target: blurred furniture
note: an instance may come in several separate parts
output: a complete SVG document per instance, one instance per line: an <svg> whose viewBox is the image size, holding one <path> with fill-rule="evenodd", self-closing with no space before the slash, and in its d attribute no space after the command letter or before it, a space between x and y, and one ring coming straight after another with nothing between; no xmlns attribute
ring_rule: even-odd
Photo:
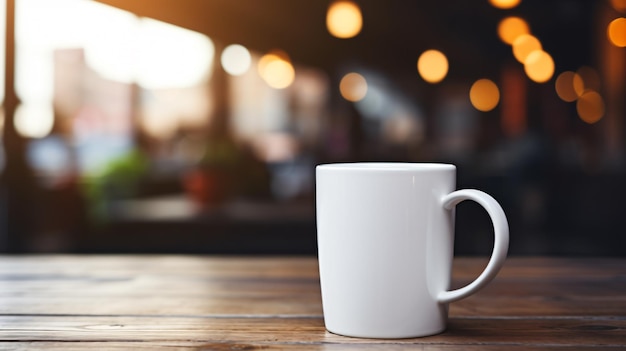
<svg viewBox="0 0 626 351"><path fill-rule="evenodd" d="M95 226L86 237L83 231L78 236L84 241L78 251L89 253L192 253L215 254L316 254L316 236L314 198L285 202L270 199L258 200L233 200L210 209L198 209L190 199L182 193L114 201L110 209L110 221L103 226ZM507 215L511 229L510 253L514 255L605 256L626 257L626 237L623 232L626 222L620 202L626 197L626 188L623 174L607 175L586 175L575 172L562 172L539 178L536 182L527 182L523 176L491 176L467 172L467 168L460 168L466 171L459 176L458 188L476 188L493 195L502 205ZM492 225L481 206L465 201L457 208L456 225L455 253L462 255L488 255L492 246Z"/></svg>
<svg viewBox="0 0 626 351"><path fill-rule="evenodd" d="M303 350L326 349L348 350L461 349L467 350L604 349L626 347L626 300L623 293L626 282L626 259L511 258L493 283L474 296L451 305L449 328L443 334L419 339L385 340L347 338L326 332L323 323L317 265L315 257L234 257L163 255L16 255L0 257L0 348L62 350L99 349L138 349L165 350L186 348L213 350ZM487 261L482 258L457 258L454 265L453 286L460 286L474 279Z"/></svg>
<svg viewBox="0 0 626 351"><path fill-rule="evenodd" d="M221 254L316 254L316 234L313 201L301 202L282 202L267 200L250 201L246 200L230 201L211 208L200 207L184 195L173 195L142 199L116 200L110 208L110 220L102 225L93 228L82 244L81 252L96 253L186 253Z"/></svg>

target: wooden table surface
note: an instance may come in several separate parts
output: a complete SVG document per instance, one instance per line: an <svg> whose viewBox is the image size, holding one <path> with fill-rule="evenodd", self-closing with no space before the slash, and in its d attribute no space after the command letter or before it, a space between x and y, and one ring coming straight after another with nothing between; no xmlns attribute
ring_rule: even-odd
<svg viewBox="0 0 626 351"><path fill-rule="evenodd" d="M154 256L73 256L51 255L47 256L0 256L0 349L92 350L123 349L169 350L182 349L209 350L318 350L400 350L409 349L432 350L528 350L532 349L587 350L626 348L626 259L509 258L499 276L486 288L470 298L451 304L449 328L442 334L418 339L378 340L343 337L324 331L316 259L312 257L266 257ZM471 280L481 271L486 260L481 258L456 258L452 285L458 286Z"/></svg>

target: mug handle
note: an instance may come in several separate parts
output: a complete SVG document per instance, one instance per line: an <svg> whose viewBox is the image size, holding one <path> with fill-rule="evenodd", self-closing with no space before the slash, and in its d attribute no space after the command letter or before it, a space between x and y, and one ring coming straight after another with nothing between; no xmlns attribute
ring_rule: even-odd
<svg viewBox="0 0 626 351"><path fill-rule="evenodd" d="M443 207L447 210L452 210L456 205L465 200L473 200L482 206L487 212L491 218L494 230L494 248L490 259L486 267L480 275L471 283L461 288L454 290L441 292L437 297L438 303L448 303L462 299L476 292L490 282L496 275L504 263L507 254L509 243L509 229L507 220L504 211L495 199L482 191L470 189L461 190L455 191L443 197L442 202Z"/></svg>

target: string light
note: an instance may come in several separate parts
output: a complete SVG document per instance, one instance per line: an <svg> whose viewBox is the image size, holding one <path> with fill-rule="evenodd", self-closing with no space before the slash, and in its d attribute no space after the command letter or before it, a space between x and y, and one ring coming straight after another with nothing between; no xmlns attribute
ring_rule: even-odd
<svg viewBox="0 0 626 351"><path fill-rule="evenodd" d="M489 0L489 3L493 6L500 9L510 9L515 7L519 5L521 1L522 0Z"/></svg>
<svg viewBox="0 0 626 351"><path fill-rule="evenodd" d="M555 82L555 89L558 95L563 101L570 102L577 100L579 96L581 96L584 91L584 84L583 80L580 75L574 72L570 71L565 71L560 74L557 78Z"/></svg>
<svg viewBox="0 0 626 351"><path fill-rule="evenodd" d="M604 102L600 94L595 91L591 90L587 90L581 95L577 101L576 107L580 118L586 123L593 124L599 121L603 116L605 111L605 107Z"/></svg>
<svg viewBox="0 0 626 351"><path fill-rule="evenodd" d="M442 52L435 50L428 50L421 54L417 62L417 69L421 77L426 81L430 83L437 83L441 81L446 77L448 70L448 61L446 57Z"/></svg>
<svg viewBox="0 0 626 351"><path fill-rule="evenodd" d="M626 47L626 18L618 18L611 21L607 29L607 33L608 37L612 44L618 47Z"/></svg>
<svg viewBox="0 0 626 351"><path fill-rule="evenodd" d="M496 84L492 81L488 79L478 79L472 86L470 90L470 100L473 106L478 110L485 112L493 110L497 106L499 102L500 96L499 90Z"/></svg>
<svg viewBox="0 0 626 351"><path fill-rule="evenodd" d="M535 37L529 34L522 34L515 39L512 45L512 50L515 57L520 63L524 63L530 53L537 50L541 50L542 48L541 42Z"/></svg>
<svg viewBox="0 0 626 351"><path fill-rule="evenodd" d="M530 34L530 29L528 23L523 19L519 17L511 16L512 17L507 17L500 21L498 27L498 34L500 38L503 42L507 44L512 45L515 40L518 37L523 34Z"/></svg>
<svg viewBox="0 0 626 351"><path fill-rule="evenodd" d="M327 13L326 22L327 28L331 35L335 36L335 37L344 39L351 38L359 34L362 28L363 23L361 11L358 5L351 1L336 1L329 6Z"/></svg>
<svg viewBox="0 0 626 351"><path fill-rule="evenodd" d="M528 77L532 80L538 83L543 83L548 81L553 76L554 72L554 62L551 56L547 52L539 50L536 50L529 54L524 64L524 69Z"/></svg>

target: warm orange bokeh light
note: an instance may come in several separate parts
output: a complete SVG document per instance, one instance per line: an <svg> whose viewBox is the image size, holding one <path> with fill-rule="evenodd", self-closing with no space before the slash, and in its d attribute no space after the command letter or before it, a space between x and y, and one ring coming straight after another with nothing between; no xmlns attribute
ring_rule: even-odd
<svg viewBox="0 0 626 351"><path fill-rule="evenodd" d="M341 39L351 38L359 34L362 28L362 16L361 11L357 4L351 1L337 1L330 5L327 12L326 22L327 28L331 35Z"/></svg>
<svg viewBox="0 0 626 351"><path fill-rule="evenodd" d="M274 61L283 59L281 55L277 52L270 52L260 58L257 64L257 71L261 77L263 75L266 68L269 63Z"/></svg>
<svg viewBox="0 0 626 351"><path fill-rule="evenodd" d="M580 96L577 102L576 108L580 118L585 122L591 124L598 122L603 116L605 111L605 107L604 102L600 94L592 90L587 90Z"/></svg>
<svg viewBox="0 0 626 351"><path fill-rule="evenodd" d="M510 9L515 7L518 6L521 1L522 0L489 0L489 3L493 6L500 9Z"/></svg>
<svg viewBox="0 0 626 351"><path fill-rule="evenodd" d="M447 74L449 66L448 65L448 61L446 57L442 52L435 50L428 50L421 54L417 62L417 69L421 77L426 81L430 83L437 83L443 80Z"/></svg>
<svg viewBox="0 0 626 351"><path fill-rule="evenodd" d="M574 72L570 71L565 71L560 74L557 78L555 84L555 89L559 97L563 100L567 102L572 102L578 99L578 97L582 95L584 89L584 85L583 80L580 75Z"/></svg>
<svg viewBox="0 0 626 351"><path fill-rule="evenodd" d="M626 18L618 18L613 20L609 25L607 30L607 34L609 39L613 45L620 47L626 47Z"/></svg>
<svg viewBox="0 0 626 351"><path fill-rule="evenodd" d="M288 57L285 53L278 51L264 55L259 61L257 66L259 74L266 83L271 87L278 89L283 89L291 85L295 78L295 71Z"/></svg>
<svg viewBox="0 0 626 351"><path fill-rule="evenodd" d="M340 93L346 100L354 102L359 101L363 99L367 93L368 86L366 81L364 77L357 73L352 72L347 74L341 79L340 84Z"/></svg>
<svg viewBox="0 0 626 351"><path fill-rule="evenodd" d="M519 36L523 34L530 34L530 29L528 23L523 19L518 17L510 16L512 17L507 17L500 21L498 28L498 34L501 40L505 43L511 45L515 40Z"/></svg>
<svg viewBox="0 0 626 351"><path fill-rule="evenodd" d="M538 83L543 83L548 81L553 76L555 67L554 62L551 56L545 51L537 50L529 54L524 64L524 69L528 77L532 80Z"/></svg>
<svg viewBox="0 0 626 351"><path fill-rule="evenodd" d="M613 8L618 11L622 12L626 12L626 0L610 0L610 2Z"/></svg>
<svg viewBox="0 0 626 351"><path fill-rule="evenodd" d="M470 90L470 100L473 106L478 110L485 112L493 110L499 102L500 96L499 90L496 84L492 81L488 79L480 79L475 82L472 86Z"/></svg>
<svg viewBox="0 0 626 351"><path fill-rule="evenodd" d="M580 77L582 79L584 90L590 89L596 91L600 91L601 87L601 81L599 73L593 68L589 66L581 66L576 72ZM578 95L582 94L582 90Z"/></svg>
<svg viewBox="0 0 626 351"><path fill-rule="evenodd" d="M529 54L534 51L543 49L541 43L537 38L532 35L528 34L522 34L515 39L512 46L513 53L515 57L520 63L524 63Z"/></svg>

